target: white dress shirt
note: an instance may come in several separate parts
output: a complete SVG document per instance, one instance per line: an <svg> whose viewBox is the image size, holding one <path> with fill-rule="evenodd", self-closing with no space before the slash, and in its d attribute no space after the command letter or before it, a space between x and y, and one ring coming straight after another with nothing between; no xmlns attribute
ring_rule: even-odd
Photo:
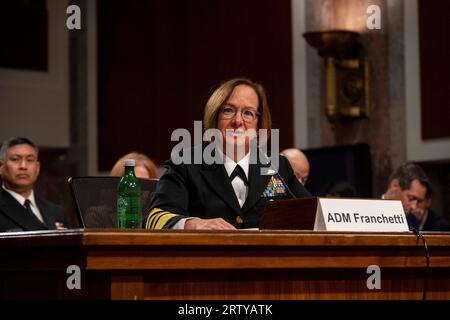
<svg viewBox="0 0 450 320"><path fill-rule="evenodd" d="M247 153L245 157L244 157L237 163L226 155L223 158L223 153L219 149L215 149L221 154L221 159L225 158L224 165L226 171L229 177L230 177L236 166L239 164L242 168L248 180L249 174L249 165L250 153ZM243 180L238 176L236 176L231 183L233 187L234 191L239 203L241 208L244 204L248 194L248 186L246 186ZM187 220L196 217L190 217L188 218L184 218L179 220L172 228L177 230L184 229L184 226Z"/></svg>
<svg viewBox="0 0 450 320"><path fill-rule="evenodd" d="M225 155L225 161L224 165L228 175L230 177L237 165L241 166L248 180L249 163L250 153L249 153L237 163L230 158ZM240 206L242 207L247 197L248 193L248 186L246 186L243 180L237 175L231 182Z"/></svg>

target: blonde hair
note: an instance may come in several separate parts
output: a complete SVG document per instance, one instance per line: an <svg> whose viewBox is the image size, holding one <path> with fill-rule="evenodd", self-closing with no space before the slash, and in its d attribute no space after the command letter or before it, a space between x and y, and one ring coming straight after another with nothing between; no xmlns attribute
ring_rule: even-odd
<svg viewBox="0 0 450 320"><path fill-rule="evenodd" d="M235 87L239 85L246 85L254 89L258 97L258 110L260 113L260 120L258 123L258 129L268 129L268 136L270 135L271 123L271 117L268 105L265 91L262 85L245 78L235 78L225 82L216 89L210 97L204 109L204 129L205 131L212 128L217 128L218 115L222 106L224 105L231 95Z"/></svg>
<svg viewBox="0 0 450 320"><path fill-rule="evenodd" d="M148 157L144 154L136 152L132 152L125 155L118 160L113 167L110 172L110 176L123 176L124 172L124 159L131 159L135 160L137 166L142 166L146 168L148 172L150 178L157 178L157 168L154 162Z"/></svg>

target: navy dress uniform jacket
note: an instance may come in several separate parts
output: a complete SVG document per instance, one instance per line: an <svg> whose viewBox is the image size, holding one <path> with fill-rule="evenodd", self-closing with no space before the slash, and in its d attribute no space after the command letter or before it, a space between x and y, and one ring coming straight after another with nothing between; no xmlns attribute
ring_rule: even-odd
<svg viewBox="0 0 450 320"><path fill-rule="evenodd" d="M67 219L64 210L60 207L54 204L36 196L35 199L37 205L42 215L45 224L42 223L34 214L32 215L13 197L6 191L0 187L0 232L5 232L47 230L55 229L55 223L60 223L67 228Z"/></svg>
<svg viewBox="0 0 450 320"><path fill-rule="evenodd" d="M151 209L158 208L177 215L165 223L164 228L170 228L183 217L197 217L205 219L222 218L237 228L255 228L259 227L262 212L268 199L283 199L292 198L287 190L273 194L267 192L271 179L279 179L277 175L261 175L260 170L263 165L259 163L249 165L249 179L248 194L245 203L240 207L229 177L223 164L184 164L176 165L170 160L165 163L166 173L160 178L151 202ZM279 155L279 173L292 192L297 197L312 197L309 193L297 179L287 159ZM153 228L151 223L146 228ZM148 221L148 215L143 221Z"/></svg>

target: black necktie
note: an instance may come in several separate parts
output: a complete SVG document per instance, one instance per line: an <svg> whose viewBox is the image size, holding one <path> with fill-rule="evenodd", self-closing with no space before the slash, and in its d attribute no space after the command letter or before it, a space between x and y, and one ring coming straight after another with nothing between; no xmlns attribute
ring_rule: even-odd
<svg viewBox="0 0 450 320"><path fill-rule="evenodd" d="M45 225L45 223L39 219L37 215L32 211L31 206L31 201L28 199L26 199L23 206L24 206L24 207L29 214L37 219L37 220Z"/></svg>
<svg viewBox="0 0 450 320"><path fill-rule="evenodd" d="M35 216L31 208L31 201L28 199L26 199L23 206L24 206L27 211L30 215Z"/></svg>
<svg viewBox="0 0 450 320"><path fill-rule="evenodd" d="M240 165L237 165L230 176L230 180L233 181L233 179L237 176L239 176L243 181L246 186L248 186L248 180L246 176L244 171Z"/></svg>

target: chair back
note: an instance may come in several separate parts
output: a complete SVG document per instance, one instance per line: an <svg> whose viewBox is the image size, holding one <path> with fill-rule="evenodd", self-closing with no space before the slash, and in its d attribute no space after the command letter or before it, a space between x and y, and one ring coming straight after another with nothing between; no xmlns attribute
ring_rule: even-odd
<svg viewBox="0 0 450 320"><path fill-rule="evenodd" d="M72 196L80 225L84 228L114 228L118 225L116 224L117 194L117 185L122 177L96 176L88 176L84 177L72 177L68 180L70 187ZM143 179L139 178L142 192L141 194L142 214L146 213L149 209L152 195L157 185L158 179Z"/></svg>

